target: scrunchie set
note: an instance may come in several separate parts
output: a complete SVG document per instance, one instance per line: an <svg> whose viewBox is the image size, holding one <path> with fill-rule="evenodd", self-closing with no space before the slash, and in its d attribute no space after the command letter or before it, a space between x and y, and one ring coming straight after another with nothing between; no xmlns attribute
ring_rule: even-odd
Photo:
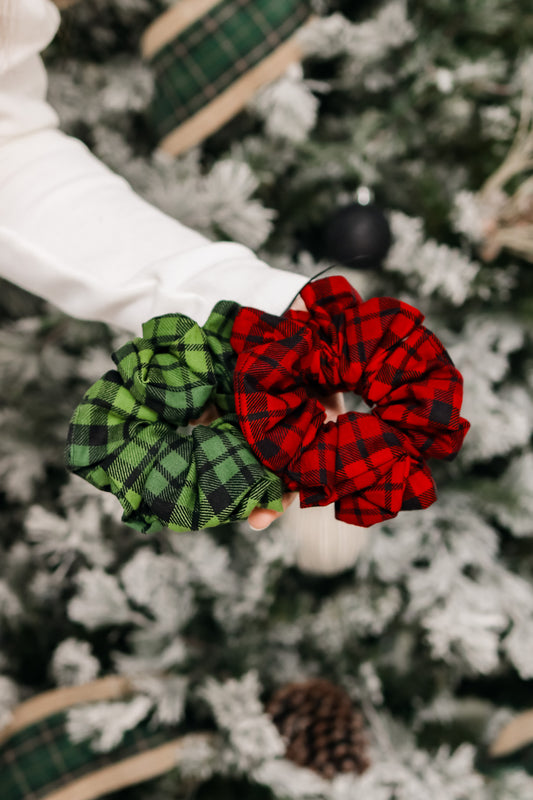
<svg viewBox="0 0 533 800"><path fill-rule="evenodd" d="M255 506L280 510L283 491L299 491L302 507L334 503L338 519L364 527L395 516L399 511L427 508L437 498L427 458L451 459L457 454L470 424L460 416L463 379L440 342L423 324L423 315L412 306L391 298L374 298L364 302L344 277L332 277L311 282L300 292L308 311L289 310L280 317L225 301L217 304L203 329L184 315L168 314L145 323L142 334L112 355L118 370L108 372L91 387L76 410L68 433L67 460L69 468L99 488L113 492L123 505L125 522L146 532L166 527L176 530L196 530L248 517ZM337 392L354 392L371 407L368 413L351 411L340 415L336 422L325 422L324 397ZM208 425L198 425L187 431L179 429L198 417L209 402L214 402L223 416Z"/></svg>

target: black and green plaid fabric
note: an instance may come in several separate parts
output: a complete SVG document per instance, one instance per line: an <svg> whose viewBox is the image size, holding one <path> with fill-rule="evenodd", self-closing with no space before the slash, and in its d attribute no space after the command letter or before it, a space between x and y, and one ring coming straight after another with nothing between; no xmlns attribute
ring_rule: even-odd
<svg viewBox="0 0 533 800"><path fill-rule="evenodd" d="M156 728L148 718L134 729L126 733L121 744L109 753L101 754L94 751L87 742L72 743L66 729L67 712L59 712L25 728L0 745L0 797L4 800L38 800L89 774L158 746L179 736L175 728Z"/></svg>
<svg viewBox="0 0 533 800"><path fill-rule="evenodd" d="M154 95L149 114L156 131L161 138L195 114L271 53L294 33L311 14L308 0L222 0L208 12L160 49L151 59L155 80Z"/></svg>
<svg viewBox="0 0 533 800"><path fill-rule="evenodd" d="M281 510L282 482L257 460L242 434L235 413L232 379L235 359L229 340L238 305L230 302L219 302L203 328L184 315L168 314L143 324L143 336L130 341L112 355L118 370L110 370L90 388L75 411L70 425L66 454L67 467L98 488L115 493L124 510L123 521L144 532L154 532L166 527L179 531L197 530L247 518L255 506ZM199 416L209 400L214 402L224 415L208 426L199 425L186 432L183 427Z"/></svg>

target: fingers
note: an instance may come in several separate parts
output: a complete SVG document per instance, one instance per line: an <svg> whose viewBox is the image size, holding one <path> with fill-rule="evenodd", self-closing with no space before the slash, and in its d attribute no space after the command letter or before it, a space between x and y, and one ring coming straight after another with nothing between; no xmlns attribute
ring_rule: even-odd
<svg viewBox="0 0 533 800"><path fill-rule="evenodd" d="M307 311L307 307L300 294L295 299L291 306L291 310L302 311Z"/></svg>
<svg viewBox="0 0 533 800"><path fill-rule="evenodd" d="M339 415L346 413L346 408L344 400L344 395L340 392L328 396L328 397L321 400L326 413L326 422L332 421L336 421Z"/></svg>
<svg viewBox="0 0 533 800"><path fill-rule="evenodd" d="M338 416L346 412L343 394L339 392L331 395L325 399L320 398L323 404L326 412L326 422L332 421L336 421ZM302 297L299 294L295 299L291 306L291 310L302 311L306 311L308 310Z"/></svg>
<svg viewBox="0 0 533 800"><path fill-rule="evenodd" d="M257 531L266 529L273 521L281 516L284 512L294 501L298 496L297 492L285 493L282 498L283 512L277 512L269 509L255 508L251 513L248 519L249 524L251 529Z"/></svg>
<svg viewBox="0 0 533 800"><path fill-rule="evenodd" d="M201 414L198 418L190 420L190 424L194 426L197 425L208 425L221 416L219 411L214 403L210 402L209 404L205 406Z"/></svg>
<svg viewBox="0 0 533 800"><path fill-rule="evenodd" d="M279 518L298 496L298 492L285 493L282 498L283 512L260 508L255 508L248 517L248 522L251 529L256 531L265 530L275 519ZM338 415L346 412L342 393L336 393L322 400L326 413L326 421L336 421ZM222 415L212 401L203 410L199 417L190 421L191 425L208 425ZM299 294L290 308L299 311L307 311L307 307Z"/></svg>

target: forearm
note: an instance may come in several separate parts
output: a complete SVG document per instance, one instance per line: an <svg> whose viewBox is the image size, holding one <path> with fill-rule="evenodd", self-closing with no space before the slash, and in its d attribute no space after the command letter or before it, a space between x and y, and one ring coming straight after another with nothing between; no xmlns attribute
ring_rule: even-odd
<svg viewBox="0 0 533 800"><path fill-rule="evenodd" d="M151 316L176 311L189 315L202 325L217 299L229 299L280 314L304 283L303 276L271 269L246 248L235 243L213 243L146 203L134 193L126 182L111 172L91 155L81 143L54 130L44 130L10 142L0 149L0 268L4 277L49 300L74 316L111 322L133 332L139 332L141 323Z"/></svg>
<svg viewBox="0 0 533 800"><path fill-rule="evenodd" d="M136 334L147 318L172 311L187 314L202 325L216 301L224 298L280 314L305 282L302 276L271 269L246 248L235 243L213 243L142 200L125 181L101 164L82 143L57 131L57 115L46 101L46 75L38 53L50 40L58 26L57 10L48 0L18 0L11 8L5 46L0 63L0 275L47 299L71 315L114 323Z"/></svg>

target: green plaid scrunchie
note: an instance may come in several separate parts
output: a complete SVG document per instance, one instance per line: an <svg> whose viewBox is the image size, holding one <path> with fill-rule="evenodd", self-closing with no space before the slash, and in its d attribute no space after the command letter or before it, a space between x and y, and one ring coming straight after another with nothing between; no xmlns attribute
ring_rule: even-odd
<svg viewBox="0 0 533 800"><path fill-rule="evenodd" d="M91 386L74 412L68 435L66 458L68 468L98 488L115 494L124 509L123 522L143 532L154 532L166 527L179 531L197 530L247 518L255 506L281 511L282 484L280 479L262 465L255 457L241 432L235 413L233 386L233 373L236 356L230 345L230 335L239 305L232 302L223 301L216 304L203 328L186 316L170 313L143 324L143 335L122 346L112 356L117 368L108 372ZM184 429L212 400L224 415L208 425L197 425L189 431Z"/></svg>

